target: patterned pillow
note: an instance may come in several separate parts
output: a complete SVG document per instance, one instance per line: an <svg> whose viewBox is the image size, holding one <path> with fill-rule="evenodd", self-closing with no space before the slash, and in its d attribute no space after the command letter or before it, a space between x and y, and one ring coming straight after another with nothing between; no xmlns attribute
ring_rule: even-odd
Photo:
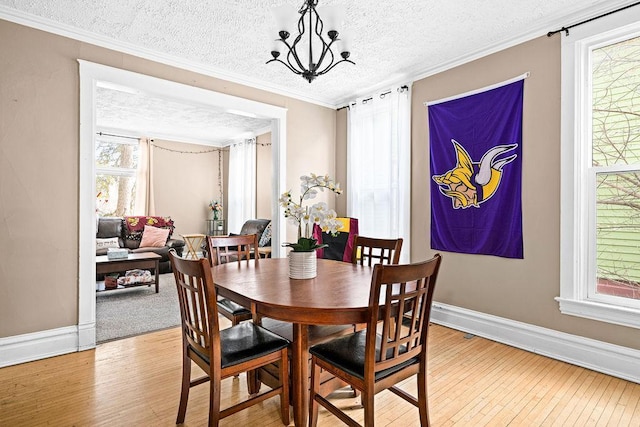
<svg viewBox="0 0 640 427"><path fill-rule="evenodd" d="M265 228L259 240L259 247L263 247L272 245L271 244L272 232L272 223L270 222Z"/></svg>
<svg viewBox="0 0 640 427"><path fill-rule="evenodd" d="M119 248L119 242L117 237L112 237L114 238L96 238L96 251L103 249L114 248Z"/></svg>
<svg viewBox="0 0 640 427"><path fill-rule="evenodd" d="M123 220L125 228L125 236L127 240L134 240L141 241L145 225L152 226L160 228L169 229L168 238L171 238L174 228L174 222L170 217L150 216L126 216Z"/></svg>

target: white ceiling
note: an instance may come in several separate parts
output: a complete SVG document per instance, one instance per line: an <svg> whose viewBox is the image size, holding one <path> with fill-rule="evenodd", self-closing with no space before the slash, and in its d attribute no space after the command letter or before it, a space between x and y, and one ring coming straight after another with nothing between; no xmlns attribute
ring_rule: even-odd
<svg viewBox="0 0 640 427"><path fill-rule="evenodd" d="M267 64L276 30L271 12L272 7L285 4L297 11L303 0L235 0L202 2L163 0L0 0L0 17L31 26L162 62L331 107L338 107L359 96L365 96L376 90L382 90L394 83L406 83L571 24L632 3L619 0L378 0L321 0L320 5L344 5L343 33L348 35L352 61L357 65L342 64L310 83L277 63ZM168 125L174 117L172 129L162 130L169 135L177 128L193 129L193 138L209 140L211 133L222 135L219 124L236 129L225 134L222 139L265 125L245 117L218 113L194 106L183 106L146 99L140 93L135 100L164 118L143 124L157 130L160 122ZM132 94L104 89L102 118L110 124L132 117L133 109L112 102ZM145 122L139 117L133 117L134 121Z"/></svg>
<svg viewBox="0 0 640 427"><path fill-rule="evenodd" d="M199 104L188 104L174 100L164 99L150 95L133 88L128 88L99 81L96 93L96 124L99 130L109 132L124 133L128 136L144 136L167 140L218 146L226 146L245 138L250 138L270 131L271 120L244 115L221 108L206 107Z"/></svg>

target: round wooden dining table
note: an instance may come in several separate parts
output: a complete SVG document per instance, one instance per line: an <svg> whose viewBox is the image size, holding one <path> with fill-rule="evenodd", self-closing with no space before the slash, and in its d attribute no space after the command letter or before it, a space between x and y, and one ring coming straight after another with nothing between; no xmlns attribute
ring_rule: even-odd
<svg viewBox="0 0 640 427"><path fill-rule="evenodd" d="M256 265L253 260L239 263L233 262L212 267L213 278L219 295L251 309L254 314L291 323L293 327L292 354L292 394L294 422L296 426L307 426L309 384L308 349L308 325L340 325L366 323L372 274L373 269L339 261L317 259L317 276L312 279L289 279L288 258L274 258L272 259L260 259Z"/></svg>

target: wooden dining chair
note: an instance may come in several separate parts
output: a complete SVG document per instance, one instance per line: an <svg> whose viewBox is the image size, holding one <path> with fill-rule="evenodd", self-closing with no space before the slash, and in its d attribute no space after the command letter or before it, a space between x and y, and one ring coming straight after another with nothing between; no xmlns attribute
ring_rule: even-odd
<svg viewBox="0 0 640 427"><path fill-rule="evenodd" d="M372 266L377 263L388 264L398 264L403 242L403 238L393 239L388 239L374 238L357 235L354 235L354 249L352 253L352 263L362 265Z"/></svg>
<svg viewBox="0 0 640 427"><path fill-rule="evenodd" d="M184 422L190 388L209 381L210 394L209 415L209 426L218 426L219 420L271 397L279 395L282 424L288 425L290 421L288 375L287 364L289 341L278 336L251 322L245 322L220 331L216 300L216 292L209 261L205 259L190 260L178 257L173 253L169 254L177 288L181 317L183 364L182 373L181 394L176 424L180 424ZM221 380L279 361L281 368L279 374L282 380L279 385L261 394L253 395L246 400L221 410ZM191 379L191 361L195 362L207 375L200 378Z"/></svg>
<svg viewBox="0 0 640 427"><path fill-rule="evenodd" d="M439 253L430 260L417 264L389 265L377 264L374 268L370 293L367 329L309 348L312 356L309 419L310 426L317 426L319 404L350 426L360 425L334 405L324 396L319 393L321 370L327 371L361 392L365 427L374 427L374 395L386 388L418 408L421 427L429 426L427 386L427 342L432 299L441 259ZM396 383L417 375L418 398L396 387ZM407 307L411 307L412 319L408 326L402 324L401 318Z"/></svg>
<svg viewBox="0 0 640 427"><path fill-rule="evenodd" d="M358 235L354 235L354 250L352 254L352 263L358 265L368 266L370 267L378 263L385 264L397 264L399 263L403 240L402 238L394 239L373 238ZM355 330L364 329L365 325L355 325ZM406 316L410 316L410 313L405 313L405 317L404 321L407 322Z"/></svg>
<svg viewBox="0 0 640 427"><path fill-rule="evenodd" d="M206 243L208 257L211 265L217 265L229 262L235 262L240 263L245 262L250 259L254 259L257 264L260 257L258 253L258 238L257 234L251 234L247 235L221 236L207 236ZM218 297L218 312L231 321L233 326L241 322L252 319L252 314L250 309L226 298Z"/></svg>

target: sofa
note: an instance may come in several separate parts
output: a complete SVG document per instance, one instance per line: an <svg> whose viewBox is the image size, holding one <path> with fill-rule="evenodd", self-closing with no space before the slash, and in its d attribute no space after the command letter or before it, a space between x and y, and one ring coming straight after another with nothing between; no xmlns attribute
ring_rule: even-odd
<svg viewBox="0 0 640 427"><path fill-rule="evenodd" d="M271 220L267 219L252 219L245 222L242 227L240 233L231 233L228 235L242 235L257 234L259 241L259 247L271 247ZM207 256L207 250L208 250L206 241L201 244L201 249L204 255Z"/></svg>
<svg viewBox="0 0 640 427"><path fill-rule="evenodd" d="M183 249L185 244L183 240L171 238L174 228L173 221L169 218L153 216L130 216L128 217L99 217L97 223L96 246L96 256L106 255L109 248L126 248L129 253L152 252L162 255L159 264L160 274L172 272L168 254L170 249L175 249L177 255L182 256ZM164 234L168 231L166 241L162 244L163 238L157 239L151 247L145 243L150 240L144 238L145 227L153 227L148 235L161 229ZM144 242L145 246L140 245Z"/></svg>
<svg viewBox="0 0 640 427"><path fill-rule="evenodd" d="M253 219L251 220L247 220L243 225L239 234L242 235L257 234L259 241L259 247L264 247L271 246L271 220L267 219Z"/></svg>

